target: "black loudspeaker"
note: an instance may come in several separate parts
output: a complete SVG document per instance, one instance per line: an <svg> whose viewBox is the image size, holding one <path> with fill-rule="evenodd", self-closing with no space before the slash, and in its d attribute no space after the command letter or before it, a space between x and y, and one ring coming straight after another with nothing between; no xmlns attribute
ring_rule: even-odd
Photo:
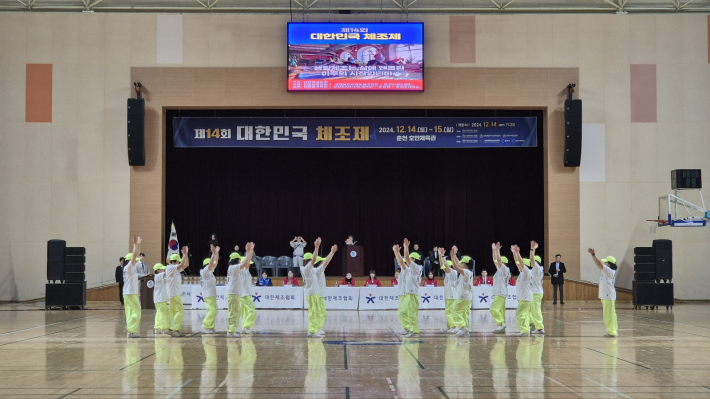
<svg viewBox="0 0 710 399"><path fill-rule="evenodd" d="M86 261L85 255L81 255L75 256L71 255L67 255L63 258L66 264L72 263L70 264L84 264Z"/></svg>
<svg viewBox="0 0 710 399"><path fill-rule="evenodd" d="M67 263L64 268L65 272L65 275L69 273L85 273L85 264L79 264Z"/></svg>
<svg viewBox="0 0 710 399"><path fill-rule="evenodd" d="M47 243L47 280L51 281L64 279L64 259L66 244L65 240L49 240Z"/></svg>
<svg viewBox="0 0 710 399"><path fill-rule="evenodd" d="M655 277L656 269L656 265L654 264L635 264L634 267L634 272L639 273L652 273ZM69 264L64 267L69 268Z"/></svg>
<svg viewBox="0 0 710 399"><path fill-rule="evenodd" d="M674 289L672 283L660 283L654 285L655 295L656 301L655 305L666 306L674 306Z"/></svg>
<svg viewBox="0 0 710 399"><path fill-rule="evenodd" d="M67 272L66 274L65 272L65 282L68 283L80 283L85 281L85 275L82 271L82 273L71 272Z"/></svg>
<svg viewBox="0 0 710 399"><path fill-rule="evenodd" d="M64 255L67 256L83 256L87 253L85 247L67 247L66 246Z"/></svg>
<svg viewBox="0 0 710 399"><path fill-rule="evenodd" d="M65 289L63 288L65 284L46 284L45 307L60 306L64 306L65 300Z"/></svg>
<svg viewBox="0 0 710 399"><path fill-rule="evenodd" d="M668 280L672 279L672 240L653 240L653 246L655 251L656 265L656 279L663 280Z"/></svg>
<svg viewBox="0 0 710 399"><path fill-rule="evenodd" d="M46 284L45 307L65 306L86 306L86 282L79 283L53 284Z"/></svg>
<svg viewBox="0 0 710 399"><path fill-rule="evenodd" d="M635 247L634 250L634 255L652 256L655 257L654 247ZM654 261L655 263L655 258Z"/></svg>
<svg viewBox="0 0 710 399"><path fill-rule="evenodd" d="M582 101L578 99L576 100L565 100L565 140L564 167L576 167L580 166L582 145Z"/></svg>
<svg viewBox="0 0 710 399"><path fill-rule="evenodd" d="M651 306L655 305L655 290L654 286L658 285L653 282L641 282L633 281L633 306Z"/></svg>
<svg viewBox="0 0 710 399"><path fill-rule="evenodd" d="M129 98L127 104L127 132L128 154L129 166L145 166L144 126L145 108L145 104L144 99L137 99Z"/></svg>
<svg viewBox="0 0 710 399"><path fill-rule="evenodd" d="M656 273L654 272L635 272L634 275L634 280L639 281L650 281L655 282L656 277Z"/></svg>
<svg viewBox="0 0 710 399"><path fill-rule="evenodd" d="M634 263L637 264L655 264L656 262L655 256L651 255L635 255L634 258Z"/></svg>

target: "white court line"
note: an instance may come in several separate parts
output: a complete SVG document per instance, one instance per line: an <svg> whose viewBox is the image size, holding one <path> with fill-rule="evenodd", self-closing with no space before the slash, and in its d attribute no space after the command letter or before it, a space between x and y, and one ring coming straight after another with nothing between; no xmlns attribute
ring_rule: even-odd
<svg viewBox="0 0 710 399"><path fill-rule="evenodd" d="M99 315L94 315L90 316L87 316L79 318L53 323L24 329L0 334L0 336L10 335L11 334L19 332L27 331L31 330L50 326L64 323L74 321L85 319L98 316Z"/></svg>
<svg viewBox="0 0 710 399"><path fill-rule="evenodd" d="M574 393L576 395L582 397L583 395L576 391L575 391L572 389L561 383L553 378L549 377L544 377L550 380L564 388L570 392Z"/></svg>
<svg viewBox="0 0 710 399"><path fill-rule="evenodd" d="M638 318L652 321L669 324L682 326L707 330L710 330L710 328L695 326L686 324L667 321L655 319L647 317L632 315L621 314L621 316L631 317L634 318Z"/></svg>
<svg viewBox="0 0 710 399"><path fill-rule="evenodd" d="M617 394L623 397L628 399L632 399L632 398L611 388L604 385L593 380L589 378L584 378L587 380L599 386Z"/></svg>
<svg viewBox="0 0 710 399"><path fill-rule="evenodd" d="M184 384L177 388L164 399L168 399L170 398L193 380L194 379L188 379Z"/></svg>

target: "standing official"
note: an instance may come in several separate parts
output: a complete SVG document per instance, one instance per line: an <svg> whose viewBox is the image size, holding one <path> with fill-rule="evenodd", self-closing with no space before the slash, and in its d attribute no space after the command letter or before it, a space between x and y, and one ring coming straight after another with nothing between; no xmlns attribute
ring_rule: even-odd
<svg viewBox="0 0 710 399"><path fill-rule="evenodd" d="M125 265L125 259L126 258L122 257L119 259L120 265L116 267L115 274L115 278L117 285L118 283L119 291L119 295L120 301L123 306L124 302L123 293L124 282L123 277L123 268Z"/></svg>
<svg viewBox="0 0 710 399"><path fill-rule="evenodd" d="M553 286L553 304L557 304L557 291L559 287L560 300L560 304L564 304L564 296L563 292L564 284L564 273L566 273L566 269L564 263L561 262L561 255L557 254L555 257L555 262L551 263L549 269L549 273L551 277L551 282Z"/></svg>
<svg viewBox="0 0 710 399"><path fill-rule="evenodd" d="M136 262L136 271L139 279L148 275L150 275L149 267L148 266L145 262L145 254L140 252L140 256Z"/></svg>

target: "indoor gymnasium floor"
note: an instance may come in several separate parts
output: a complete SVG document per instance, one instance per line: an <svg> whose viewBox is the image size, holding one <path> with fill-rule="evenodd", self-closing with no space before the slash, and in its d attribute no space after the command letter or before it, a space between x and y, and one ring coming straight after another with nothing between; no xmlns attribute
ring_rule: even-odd
<svg viewBox="0 0 710 399"><path fill-rule="evenodd" d="M399 328L395 311L329 311L324 329L327 335L321 339L305 338L306 311L260 310L253 335L237 339L197 334L204 311L186 310L183 324L184 338L154 338L148 334L155 311L143 311L140 331L144 338L126 339L124 312L114 303L90 302L87 310L43 311L43 304L0 305L0 398L465 398L710 398L710 303L676 305L672 310L634 310L630 303L618 304L619 338L605 338L599 302L568 302L564 305L542 304L547 335L522 338L515 337L514 310L507 310L508 335L493 335L493 322L488 311L472 311L471 321L474 334L466 340L437 332L445 325L444 311L420 311L421 336L416 339L405 339L395 333ZM220 311L216 329L224 331L227 311Z"/></svg>

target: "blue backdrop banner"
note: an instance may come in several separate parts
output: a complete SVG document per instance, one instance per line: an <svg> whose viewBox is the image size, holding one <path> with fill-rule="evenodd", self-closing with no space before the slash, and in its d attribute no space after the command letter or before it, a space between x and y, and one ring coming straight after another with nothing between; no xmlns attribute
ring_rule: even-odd
<svg viewBox="0 0 710 399"><path fill-rule="evenodd" d="M303 148L396 148L416 147L449 148L501 147L537 147L537 117L481 118L289 118L175 117L173 121L173 142L175 147L270 147Z"/></svg>

